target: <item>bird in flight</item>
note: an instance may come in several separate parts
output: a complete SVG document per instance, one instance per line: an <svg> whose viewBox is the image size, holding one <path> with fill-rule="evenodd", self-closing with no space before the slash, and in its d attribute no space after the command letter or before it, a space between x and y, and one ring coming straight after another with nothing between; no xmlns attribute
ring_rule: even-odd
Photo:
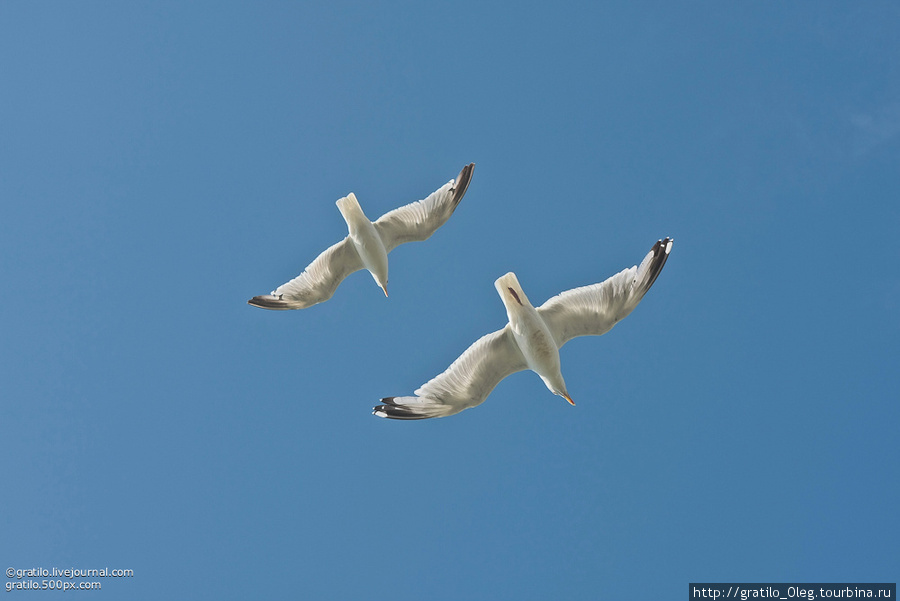
<svg viewBox="0 0 900 601"><path fill-rule="evenodd" d="M365 268L370 272L376 283L387 297L388 269L388 253L400 244L427 239L448 220L465 194L472 177L474 162L464 166L458 176L425 198L390 211L373 222L367 218L353 193L336 201L337 206L348 226L349 235L323 252L298 276L266 295L255 296L247 302L255 307L276 310L303 309L330 299L340 282L352 273Z"/></svg>
<svg viewBox="0 0 900 601"><path fill-rule="evenodd" d="M673 243L671 237L657 242L639 265L628 268L600 283L566 291L553 297L537 308L530 303L514 273L508 273L495 280L495 287L506 309L509 323L498 331L485 335L474 343L443 372L416 390L415 396L383 398L373 411L376 416L395 419L420 419L449 416L482 403L500 381L511 374L527 369L537 373L551 392L564 398L574 406L561 373L559 350L570 339L580 336L604 334L634 309L655 281L666 262Z"/></svg>

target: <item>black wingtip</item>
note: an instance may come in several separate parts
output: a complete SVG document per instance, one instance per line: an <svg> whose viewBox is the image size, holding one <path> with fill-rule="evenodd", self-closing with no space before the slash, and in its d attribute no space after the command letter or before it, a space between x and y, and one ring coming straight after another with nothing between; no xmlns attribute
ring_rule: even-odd
<svg viewBox="0 0 900 601"><path fill-rule="evenodd" d="M380 399L384 404L374 407L373 414L379 417L391 419L406 420L416 420L425 419L431 416L419 414L412 409L404 405L401 405L394 402L395 397L388 397Z"/></svg>
<svg viewBox="0 0 900 601"><path fill-rule="evenodd" d="M470 163L461 170L454 183L454 193L453 201L454 208L461 201L465 194L471 180L475 165L474 163Z"/></svg>
<svg viewBox="0 0 900 601"><path fill-rule="evenodd" d="M254 297L247 301L250 305L264 309L275 310L288 310L297 308L295 304L289 301L284 300L281 295L276 296L271 294L269 295L263 295Z"/></svg>
<svg viewBox="0 0 900 601"><path fill-rule="evenodd" d="M661 272L666 263L674 241L671 237L666 237L665 239L659 240L655 243L651 251L653 255L652 263L649 267L649 272L645 282L644 289L647 290L651 287Z"/></svg>

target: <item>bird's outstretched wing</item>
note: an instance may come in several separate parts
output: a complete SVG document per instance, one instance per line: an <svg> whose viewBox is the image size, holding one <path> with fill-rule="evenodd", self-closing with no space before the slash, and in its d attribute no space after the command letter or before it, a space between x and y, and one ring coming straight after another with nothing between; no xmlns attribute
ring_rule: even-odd
<svg viewBox="0 0 900 601"><path fill-rule="evenodd" d="M390 211L373 223L381 238L387 252L404 243L426 240L441 226L448 220L465 194L473 173L474 162L463 168L455 180L452 180L424 199L409 204Z"/></svg>
<svg viewBox="0 0 900 601"><path fill-rule="evenodd" d="M482 337L473 344L445 371L422 386L410 397L390 397L381 399L383 404L375 407L373 413L381 417L397 419L420 419L449 416L482 403L499 382L509 375L527 368L526 361L514 339L510 326L508 325L502 329Z"/></svg>
<svg viewBox="0 0 900 601"><path fill-rule="evenodd" d="M322 252L299 276L276 288L270 295L257 296L249 300L249 304L262 308L276 310L302 309L330 299L340 282L350 274L365 267L349 236Z"/></svg>
<svg viewBox="0 0 900 601"><path fill-rule="evenodd" d="M666 262L673 243L672 239L666 238L657 242L639 265L624 270L601 283L569 290L552 297L536 310L547 325L558 346L562 347L570 339L580 336L604 334L634 309L655 281Z"/></svg>

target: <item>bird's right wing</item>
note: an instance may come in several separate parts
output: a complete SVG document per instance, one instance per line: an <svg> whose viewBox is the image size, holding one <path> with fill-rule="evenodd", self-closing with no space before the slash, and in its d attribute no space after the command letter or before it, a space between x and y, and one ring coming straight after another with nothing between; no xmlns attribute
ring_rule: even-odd
<svg viewBox="0 0 900 601"><path fill-rule="evenodd" d="M569 290L553 297L536 310L547 325L558 346L562 347L570 339L579 336L604 334L634 309L655 281L665 264L673 243L672 239L666 238L657 242L639 265L624 270L601 283Z"/></svg>
<svg viewBox="0 0 900 601"><path fill-rule="evenodd" d="M249 300L249 304L262 308L276 310L302 309L327 300L333 295L340 282L350 274L364 268L361 258L351 240L347 237L322 252L299 276L276 288L270 295L257 296Z"/></svg>
<svg viewBox="0 0 900 601"><path fill-rule="evenodd" d="M409 242L426 240L441 226L448 220L465 194L474 170L474 162L463 168L455 180L450 181L424 199L400 207L386 213L373 223L388 253L398 245Z"/></svg>
<svg viewBox="0 0 900 601"><path fill-rule="evenodd" d="M510 374L526 369L527 365L524 357L515 341L509 324L502 329L484 336L471 345L448 369L422 386L410 397L390 397L381 399L383 404L375 407L373 413L381 417L397 419L420 419L449 416L482 403L499 382Z"/></svg>

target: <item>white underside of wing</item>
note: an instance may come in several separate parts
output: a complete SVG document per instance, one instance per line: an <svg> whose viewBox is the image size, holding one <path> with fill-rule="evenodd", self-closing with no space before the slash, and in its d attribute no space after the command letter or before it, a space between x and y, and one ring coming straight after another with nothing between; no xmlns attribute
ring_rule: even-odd
<svg viewBox="0 0 900 601"><path fill-rule="evenodd" d="M484 336L475 342L442 373L417 389L414 397L392 397L382 400L390 403L376 408L376 415L406 419L448 416L482 403L499 382L509 375L527 368L526 361L515 341L509 326Z"/></svg>
<svg viewBox="0 0 900 601"><path fill-rule="evenodd" d="M608 331L634 307L629 307L629 288L634 279L637 267L632 267L621 272L601 283L569 290L551 298L538 309L538 313L544 320L558 346L562 346L570 339L578 336L601 335Z"/></svg>
<svg viewBox="0 0 900 601"><path fill-rule="evenodd" d="M379 233L388 252L399 245L408 242L425 240L429 237L442 225L446 222L452 211L443 205L453 197L452 180L423 200L417 201L390 211L374 222L376 229Z"/></svg>
<svg viewBox="0 0 900 601"><path fill-rule="evenodd" d="M302 302L307 306L321 302L330 298L342 280L352 273L365 267L355 247L348 236L340 242L333 245L321 253L301 274L275 289L272 293L276 297L280 296L287 300Z"/></svg>
<svg viewBox="0 0 900 601"><path fill-rule="evenodd" d="M559 348L569 340L577 336L601 335L607 332L636 307L655 280L665 263L672 244L670 238L657 242L639 265L631 267L620 272L601 283L569 290L553 297L536 310L547 325Z"/></svg>
<svg viewBox="0 0 900 601"><path fill-rule="evenodd" d="M475 164L465 166L457 178L450 181L424 199L400 207L386 213L373 223L388 253L397 246L409 242L426 240L449 219L465 193Z"/></svg>
<svg viewBox="0 0 900 601"><path fill-rule="evenodd" d="M509 326L484 336L475 342L442 373L425 384L415 391L416 395L442 399L446 403L468 407L480 404L500 381L513 373L526 369L527 364L512 335Z"/></svg>

